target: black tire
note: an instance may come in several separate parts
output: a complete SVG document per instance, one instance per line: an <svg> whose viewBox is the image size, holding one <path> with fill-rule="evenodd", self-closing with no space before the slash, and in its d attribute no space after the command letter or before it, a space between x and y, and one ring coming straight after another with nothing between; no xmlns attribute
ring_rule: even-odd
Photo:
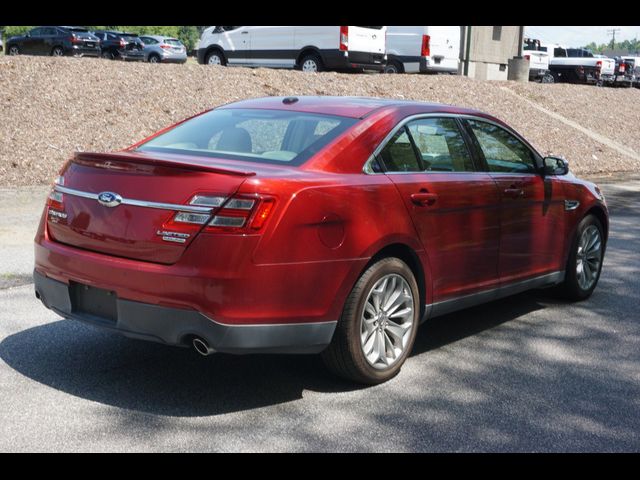
<svg viewBox="0 0 640 480"><path fill-rule="evenodd" d="M314 72L319 72L324 71L324 66L322 61L319 55L314 53L307 53L301 57L299 64L299 68L301 71ZM313 64L316 67L312 67Z"/></svg>
<svg viewBox="0 0 640 480"><path fill-rule="evenodd" d="M159 55L155 54L150 54L148 58L148 62L151 63L160 63L161 61L161 59Z"/></svg>
<svg viewBox="0 0 640 480"><path fill-rule="evenodd" d="M546 73L542 78L540 83L547 84L555 83L555 78L552 73Z"/></svg>
<svg viewBox="0 0 640 480"><path fill-rule="evenodd" d="M55 46L51 51L51 56L64 56L64 49L60 46Z"/></svg>
<svg viewBox="0 0 640 480"><path fill-rule="evenodd" d="M20 48L16 45L11 45L7 50L7 54L13 56L19 55L20 53Z"/></svg>
<svg viewBox="0 0 640 480"><path fill-rule="evenodd" d="M116 56L114 54L111 50L104 50L106 51L102 51L101 56L102 58L110 60L115 60Z"/></svg>
<svg viewBox="0 0 640 480"><path fill-rule="evenodd" d="M604 230L602 225L598 218L593 215L587 215L580 222L576 230L576 234L573 240L566 267L564 282L555 289L557 295L565 299L573 301L579 301L584 300L591 296L596 287L601 273L603 260L604 260L605 244ZM601 248L601 256L594 283L588 288L581 287L578 277L578 253L580 240L585 230L592 225L596 227L600 236Z"/></svg>
<svg viewBox="0 0 640 480"><path fill-rule="evenodd" d="M227 62L222 52L218 50L214 49L207 53L205 60L205 65L215 65L226 66ZM217 57L219 59L219 63L213 59Z"/></svg>
<svg viewBox="0 0 640 480"><path fill-rule="evenodd" d="M393 257L389 257L380 260L369 267L360 277L346 300L342 315L339 321L331 343L321 354L323 361L330 371L343 378L359 383L371 385L386 382L398 374L404 362L410 353L415 341L419 321L420 309L420 300L418 287L411 269L400 259ZM406 281L411 290L413 301L413 323L406 346L395 362L389 367L385 369L376 369L367 361L361 345L360 334L361 320L368 296L375 284L385 276L390 274L398 275Z"/></svg>
<svg viewBox="0 0 640 480"><path fill-rule="evenodd" d="M397 73L404 73L404 71L403 67L401 63L395 60L390 60L385 66L383 70L384 73L388 73L392 74Z"/></svg>

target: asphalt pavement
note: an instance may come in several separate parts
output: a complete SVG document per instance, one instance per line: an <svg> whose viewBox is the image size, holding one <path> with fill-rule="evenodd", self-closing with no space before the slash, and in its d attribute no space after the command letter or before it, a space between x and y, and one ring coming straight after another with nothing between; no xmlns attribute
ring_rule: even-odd
<svg viewBox="0 0 640 480"><path fill-rule="evenodd" d="M640 181L627 178L601 184L612 209L610 238L599 286L589 300L574 304L558 301L543 291L533 291L429 321L420 328L414 351L398 377L378 387L358 387L330 376L316 356L200 356L192 351L129 339L62 318L44 308L35 297L29 276L33 262L31 242L47 189L0 190L0 385L0 451L382 451L581 452L640 451Z"/></svg>

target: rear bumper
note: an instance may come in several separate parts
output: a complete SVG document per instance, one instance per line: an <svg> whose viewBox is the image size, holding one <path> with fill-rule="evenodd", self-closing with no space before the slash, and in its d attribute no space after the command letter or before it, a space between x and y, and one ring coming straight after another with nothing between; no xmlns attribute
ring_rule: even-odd
<svg viewBox="0 0 640 480"><path fill-rule="evenodd" d="M440 63L436 63L436 60L433 60L428 57L421 56L420 58L419 56L420 70L421 73L445 73L454 74L458 72L458 66L454 66L448 65L440 60Z"/></svg>
<svg viewBox="0 0 640 480"><path fill-rule="evenodd" d="M124 50L118 50L118 54L121 59L127 61L145 61L145 56L144 52L140 50L136 51Z"/></svg>
<svg viewBox="0 0 640 480"><path fill-rule="evenodd" d="M161 62L164 63L184 63L187 61L187 57L186 53L182 53L184 54L170 54L161 56Z"/></svg>
<svg viewBox="0 0 640 480"><path fill-rule="evenodd" d="M68 54L76 56L87 56L100 57L101 53L101 48L99 47L90 48L79 45L73 45L67 52Z"/></svg>
<svg viewBox="0 0 640 480"><path fill-rule="evenodd" d="M117 320L102 318L77 310L72 299L68 284L47 277L34 270L35 293L45 306L66 318L77 320L99 327L111 330L129 337L178 346L188 346L190 338L197 337L205 339L211 348L218 352L238 354L253 353L319 353L329 344L335 330L336 322L292 324L258 325L227 325L219 323L201 313L194 310L175 308L134 301L121 298L116 298L117 312Z"/></svg>
<svg viewBox="0 0 640 480"><path fill-rule="evenodd" d="M325 67L331 70L363 70L382 71L386 63L386 59L384 54L377 54L368 52L342 51L338 49L320 50L321 58Z"/></svg>

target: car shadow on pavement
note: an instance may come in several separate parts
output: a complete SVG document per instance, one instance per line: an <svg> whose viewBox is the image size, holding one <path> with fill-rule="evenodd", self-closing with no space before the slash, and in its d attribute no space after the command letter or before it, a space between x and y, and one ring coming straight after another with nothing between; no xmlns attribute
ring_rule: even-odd
<svg viewBox="0 0 640 480"><path fill-rule="evenodd" d="M0 343L0 356L8 365L28 378L75 396L115 407L153 414L185 417L214 415L247 410L294 401L302 398L304 390L319 392L344 392L367 388L336 378L324 368L319 356L289 355L259 355L237 356L217 354L204 358L191 350L130 339L99 330L71 320L61 320L12 334ZM535 292L512 297L502 303L496 302L432 320L422 325L417 337L413 357L514 319L531 311L544 308Z"/></svg>

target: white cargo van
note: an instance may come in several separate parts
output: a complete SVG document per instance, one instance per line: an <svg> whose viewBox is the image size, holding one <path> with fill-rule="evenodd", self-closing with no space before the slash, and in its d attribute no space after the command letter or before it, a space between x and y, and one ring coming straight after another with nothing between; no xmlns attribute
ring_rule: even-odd
<svg viewBox="0 0 640 480"><path fill-rule="evenodd" d="M204 30L199 43L197 52L198 62L202 64L283 68L294 68L314 72L325 70L382 70L385 64L385 26L211 26Z"/></svg>
<svg viewBox="0 0 640 480"><path fill-rule="evenodd" d="M461 26L387 26L387 65L384 71L388 73L415 73L419 72L428 73L458 73L460 49Z"/></svg>

